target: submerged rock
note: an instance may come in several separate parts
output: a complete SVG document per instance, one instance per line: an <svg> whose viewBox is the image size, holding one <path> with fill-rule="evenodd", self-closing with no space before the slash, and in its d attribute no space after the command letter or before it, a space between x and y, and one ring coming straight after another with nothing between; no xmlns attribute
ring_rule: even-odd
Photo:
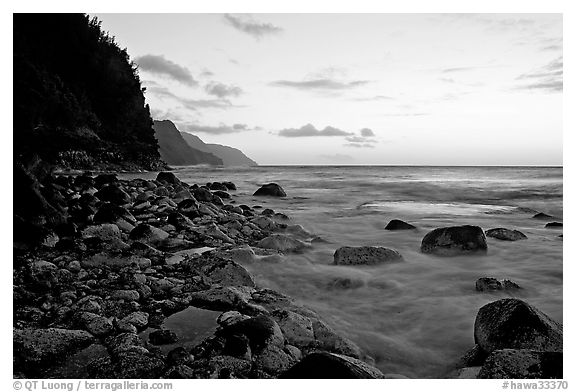
<svg viewBox="0 0 576 392"><path fill-rule="evenodd" d="M545 225L546 228L558 228L563 227L563 223L557 222L550 222Z"/></svg>
<svg viewBox="0 0 576 392"><path fill-rule="evenodd" d="M477 378L486 379L563 379L563 356L562 352L547 352L528 350L505 349L493 351L486 360L479 373Z"/></svg>
<svg viewBox="0 0 576 392"><path fill-rule="evenodd" d="M26 328L22 329L15 329L13 334L14 352L18 353L17 360L30 364L36 365L56 360L60 360L88 346L94 342L94 337L88 332L81 330L74 330L55 328L39 329Z"/></svg>
<svg viewBox="0 0 576 392"><path fill-rule="evenodd" d="M526 349L542 351L562 351L562 325L532 306L521 300L510 298L506 298L488 304L480 308L475 321L474 330L475 341L483 351L489 353L495 350L504 349Z"/></svg>
<svg viewBox="0 0 576 392"><path fill-rule="evenodd" d="M155 345L159 345L170 344L178 341L178 337L175 332L168 330L156 330L149 333L149 340L151 344Z"/></svg>
<svg viewBox="0 0 576 392"><path fill-rule="evenodd" d="M273 234L258 242L256 246L262 248L269 249L273 249L284 252L298 252L305 249L310 246L302 241L283 234Z"/></svg>
<svg viewBox="0 0 576 392"><path fill-rule="evenodd" d="M514 282L506 279L500 281L495 278L487 277L482 277L484 278L479 278L476 282L475 286L477 291L490 291L507 290L511 290L520 289L520 286Z"/></svg>
<svg viewBox="0 0 576 392"><path fill-rule="evenodd" d="M543 213L537 213L531 218L538 219L553 219L556 217Z"/></svg>
<svg viewBox="0 0 576 392"><path fill-rule="evenodd" d="M527 239L527 236L521 232L517 230L512 230L504 228L495 228L493 229L486 230L485 235L489 237L495 238L500 240L513 241Z"/></svg>
<svg viewBox="0 0 576 392"><path fill-rule="evenodd" d="M412 225L401 220L395 219L394 219L389 222L385 228L385 230L392 230L390 231L397 230L409 230L416 229L416 227Z"/></svg>
<svg viewBox="0 0 576 392"><path fill-rule="evenodd" d="M377 369L357 359L337 354L325 352L315 352L306 356L299 362L279 377L285 379L381 379L385 376Z"/></svg>
<svg viewBox="0 0 576 392"><path fill-rule="evenodd" d="M370 265L403 260L403 258L400 253L395 250L383 247L360 246L362 247L342 247L336 250L334 254L334 265Z"/></svg>
<svg viewBox="0 0 576 392"><path fill-rule="evenodd" d="M285 191L283 190L281 186L275 183L271 183L263 185L252 195L255 196L266 196L281 197L285 197L286 195Z"/></svg>
<svg viewBox="0 0 576 392"><path fill-rule="evenodd" d="M486 238L483 230L477 226L464 225L466 226L455 226L435 229L427 234L423 239L421 245L421 253L432 254L442 256L452 256L460 254L481 253L487 253L487 247Z"/></svg>

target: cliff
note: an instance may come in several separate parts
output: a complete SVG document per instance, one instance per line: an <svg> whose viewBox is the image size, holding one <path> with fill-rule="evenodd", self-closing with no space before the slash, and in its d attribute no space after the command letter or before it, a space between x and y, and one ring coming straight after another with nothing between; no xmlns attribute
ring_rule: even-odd
<svg viewBox="0 0 576 392"><path fill-rule="evenodd" d="M198 150L211 153L222 159L224 166L257 166L258 164L254 161L246 156L243 152L238 149L232 147L216 144L206 144L197 136L186 132L182 132L182 136L189 146Z"/></svg>

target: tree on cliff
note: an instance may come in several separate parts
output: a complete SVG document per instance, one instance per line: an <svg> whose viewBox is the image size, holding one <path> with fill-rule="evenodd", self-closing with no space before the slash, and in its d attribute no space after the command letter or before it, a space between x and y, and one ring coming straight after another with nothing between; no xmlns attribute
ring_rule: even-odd
<svg viewBox="0 0 576 392"><path fill-rule="evenodd" d="M129 58L126 49L120 49L113 37L101 30L101 22L84 14L14 14L14 153L17 161L35 153L48 162L59 163L69 166L90 168L100 164L122 165L127 163L146 168L153 168L159 164L160 158L148 106L145 101L136 66Z"/></svg>

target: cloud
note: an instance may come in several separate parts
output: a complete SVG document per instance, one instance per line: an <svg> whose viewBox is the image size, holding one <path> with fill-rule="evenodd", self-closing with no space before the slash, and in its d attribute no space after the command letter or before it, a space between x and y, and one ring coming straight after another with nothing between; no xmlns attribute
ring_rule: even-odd
<svg viewBox="0 0 576 392"><path fill-rule="evenodd" d="M353 98L350 100L360 102L379 101L390 100L394 100L395 98L389 96L381 95L377 95L375 96L367 97L363 97Z"/></svg>
<svg viewBox="0 0 576 392"><path fill-rule="evenodd" d="M227 85L219 82L210 81L205 87L205 91L209 94L215 96L219 98L233 97L237 97L243 94L243 90L239 87L231 85Z"/></svg>
<svg viewBox="0 0 576 392"><path fill-rule="evenodd" d="M233 124L232 126L226 125L221 123L220 125L216 126L203 125L195 124L189 124L185 126L186 132L195 133L204 133L216 135L236 133L247 131L257 130L254 128L250 128L245 124Z"/></svg>
<svg viewBox="0 0 576 392"><path fill-rule="evenodd" d="M272 86L293 88L301 90L331 91L346 90L355 88L370 83L370 81L364 80L355 80L346 82L328 78L324 78L320 79L316 79L300 81L280 80L274 81L269 84Z"/></svg>
<svg viewBox="0 0 576 392"><path fill-rule="evenodd" d="M198 83L193 77L188 69L167 59L160 55L147 54L136 58L134 60L138 65L139 69L158 75L165 76L184 84L191 86L196 86Z"/></svg>
<svg viewBox="0 0 576 392"><path fill-rule="evenodd" d="M277 34L282 32L283 29L270 23L261 22L254 20L250 15L234 16L230 14L225 14L224 17L227 22L233 27L237 30L252 36L257 39L259 39L265 36Z"/></svg>
<svg viewBox="0 0 576 392"><path fill-rule="evenodd" d="M233 129L241 130L245 130L249 129L247 125L248 124L239 124L237 123L232 125Z"/></svg>
<svg viewBox="0 0 576 392"><path fill-rule="evenodd" d="M364 128L360 130L360 132L361 136L366 137L374 137L375 135L373 131L370 129L368 128Z"/></svg>
<svg viewBox="0 0 576 392"><path fill-rule="evenodd" d="M357 143L352 142L342 145L345 147L365 148L373 148L375 147L374 144L368 143Z"/></svg>
<svg viewBox="0 0 576 392"><path fill-rule="evenodd" d="M475 67L471 66L469 67L460 67L446 68L441 70L442 73L449 73L462 72L475 70L483 67Z"/></svg>
<svg viewBox="0 0 576 392"><path fill-rule="evenodd" d="M278 133L279 136L288 137L308 137L321 136L325 137L338 136L348 136L353 135L353 133L344 131L330 126L325 127L322 131L315 128L312 124L308 124L298 128L292 128L280 130Z"/></svg>
<svg viewBox="0 0 576 392"><path fill-rule="evenodd" d="M171 99L179 103L187 109L195 111L200 108L207 108L226 109L235 107L239 107L237 105L233 105L228 99L193 99L181 97L171 92L168 88L160 86L149 87L147 91L151 93L158 98L162 99L165 98Z"/></svg>
<svg viewBox="0 0 576 392"><path fill-rule="evenodd" d="M548 92L563 92L563 56L559 56L544 66L527 73L520 75L516 79L527 83L516 87L517 90L538 90Z"/></svg>

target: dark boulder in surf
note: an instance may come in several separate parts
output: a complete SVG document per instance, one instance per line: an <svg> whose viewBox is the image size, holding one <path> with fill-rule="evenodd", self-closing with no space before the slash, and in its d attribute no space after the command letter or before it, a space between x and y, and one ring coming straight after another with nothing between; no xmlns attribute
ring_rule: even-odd
<svg viewBox="0 0 576 392"><path fill-rule="evenodd" d="M416 227L412 225L401 220L395 219L394 219L389 222L385 228L385 230L409 230L416 229Z"/></svg>
<svg viewBox="0 0 576 392"><path fill-rule="evenodd" d="M475 284L476 290L481 292L488 291L511 290L520 289L520 286L514 282L506 279L500 281L495 278L488 277L484 277L478 279Z"/></svg>
<svg viewBox="0 0 576 392"><path fill-rule="evenodd" d="M270 183L262 186L252 195L255 196L266 196L281 197L285 197L286 193L285 192L281 186L275 183Z"/></svg>
<svg viewBox="0 0 576 392"><path fill-rule="evenodd" d="M557 222L550 222L545 225L546 228L559 228L563 227L563 223Z"/></svg>
<svg viewBox="0 0 576 392"><path fill-rule="evenodd" d="M563 354L560 352L545 352L529 350L523 350L506 349L493 351L486 360L479 373L477 378L486 379L563 379Z"/></svg>
<svg viewBox="0 0 576 392"><path fill-rule="evenodd" d="M421 245L421 253L432 254L442 256L452 256L460 254L481 253L487 253L487 247L486 238L482 229L477 226L466 225L464 226L455 226L435 229L427 234L423 239Z"/></svg>
<svg viewBox="0 0 576 392"><path fill-rule="evenodd" d="M478 312L474 327L474 335L475 341L483 351L489 353L495 350L508 349L524 349L542 351L562 351L563 340L562 335L562 325L526 302L512 298L506 298L484 305Z"/></svg>
<svg viewBox="0 0 576 392"><path fill-rule="evenodd" d="M531 218L538 219L553 219L556 218L552 216L544 213L537 213Z"/></svg>
<svg viewBox="0 0 576 392"><path fill-rule="evenodd" d="M156 179L159 182L167 183L173 185L177 185L181 183L179 179L173 174L175 173L167 172L159 172Z"/></svg>
<svg viewBox="0 0 576 392"><path fill-rule="evenodd" d="M495 229L490 229L485 232L485 235L488 237L496 238L496 239L508 241L515 241L525 239L528 237L521 232L517 230L512 230L504 228L493 228Z"/></svg>
<svg viewBox="0 0 576 392"><path fill-rule="evenodd" d="M395 250L383 247L360 246L362 247L342 247L336 250L334 254L334 265L370 265L388 262L399 261L403 259L400 253Z"/></svg>
<svg viewBox="0 0 576 392"><path fill-rule="evenodd" d="M280 378L285 379L381 379L385 376L377 369L357 359L342 355L325 352L315 352L308 355L295 365L281 375Z"/></svg>

